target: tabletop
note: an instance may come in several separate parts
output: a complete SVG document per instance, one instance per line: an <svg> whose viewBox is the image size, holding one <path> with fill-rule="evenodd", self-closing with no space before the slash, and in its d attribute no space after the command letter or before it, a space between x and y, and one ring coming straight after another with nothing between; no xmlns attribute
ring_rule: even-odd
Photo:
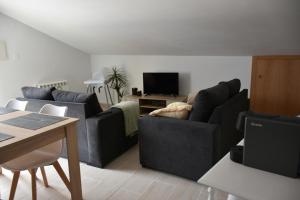
<svg viewBox="0 0 300 200"><path fill-rule="evenodd" d="M49 137L49 132L54 131L58 131L64 127L73 123L77 123L78 119L72 118L67 118L67 119L51 125L45 127L37 130L31 130L27 129L0 123L0 133L2 133L13 136L13 138L6 140L0 142L0 163L2 163L8 161L5 157L5 154L10 151L17 146L21 146L30 141L39 140L41 140L45 137ZM6 114L0 115L0 121L3 121L14 118L29 114L32 112L22 111L15 111L17 112L13 112ZM63 138L65 134L61 133L61 138ZM41 141L40 144L43 145L43 142ZM59 134L57 134L57 137L59 137Z"/></svg>
<svg viewBox="0 0 300 200"><path fill-rule="evenodd" d="M253 199L258 200L282 200L284 199L289 200L300 199L300 178L291 178L287 177L245 166L241 164L236 163L230 160L230 156L228 154L224 157L212 168L202 177L197 182L211 187L213 187L229 193L249 200Z"/></svg>

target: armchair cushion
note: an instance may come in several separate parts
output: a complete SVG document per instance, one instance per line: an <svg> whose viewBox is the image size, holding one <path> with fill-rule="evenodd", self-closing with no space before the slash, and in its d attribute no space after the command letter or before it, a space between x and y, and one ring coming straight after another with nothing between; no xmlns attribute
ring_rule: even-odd
<svg viewBox="0 0 300 200"><path fill-rule="evenodd" d="M56 90L55 89L55 87L47 88L28 87L22 87L22 91L24 98L31 99L48 100L54 100L54 99L52 95L52 91Z"/></svg>
<svg viewBox="0 0 300 200"><path fill-rule="evenodd" d="M207 122L215 107L224 103L229 97L229 91L228 87L224 84L219 84L215 86L204 90L201 90L197 95L194 102L192 111L191 112L189 118L189 120L196 121Z"/></svg>

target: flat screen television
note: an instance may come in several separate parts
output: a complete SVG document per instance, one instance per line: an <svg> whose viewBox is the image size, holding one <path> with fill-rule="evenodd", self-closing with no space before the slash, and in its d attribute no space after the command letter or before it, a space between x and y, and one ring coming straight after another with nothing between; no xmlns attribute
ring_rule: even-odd
<svg viewBox="0 0 300 200"><path fill-rule="evenodd" d="M177 96L179 92L179 73L154 73L146 72L148 73L143 73L143 82L144 94L148 95L153 94L172 95L173 95Z"/></svg>

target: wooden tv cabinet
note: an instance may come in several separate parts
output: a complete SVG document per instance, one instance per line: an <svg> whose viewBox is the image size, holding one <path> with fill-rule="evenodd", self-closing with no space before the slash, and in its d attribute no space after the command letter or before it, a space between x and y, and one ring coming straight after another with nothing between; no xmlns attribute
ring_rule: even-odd
<svg viewBox="0 0 300 200"><path fill-rule="evenodd" d="M177 96L157 95L141 95L143 96L128 95L123 98L124 101L135 101L139 103L140 116L141 115L146 115L153 111L157 109L163 108L170 104L170 103L177 102L184 102L188 99L187 98L186 96Z"/></svg>

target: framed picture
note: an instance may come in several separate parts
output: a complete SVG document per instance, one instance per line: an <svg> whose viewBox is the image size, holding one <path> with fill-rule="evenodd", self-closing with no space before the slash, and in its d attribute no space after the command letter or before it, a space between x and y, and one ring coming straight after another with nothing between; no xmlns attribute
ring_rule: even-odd
<svg viewBox="0 0 300 200"><path fill-rule="evenodd" d="M6 45L4 41L0 41L0 60L7 60L7 56Z"/></svg>

